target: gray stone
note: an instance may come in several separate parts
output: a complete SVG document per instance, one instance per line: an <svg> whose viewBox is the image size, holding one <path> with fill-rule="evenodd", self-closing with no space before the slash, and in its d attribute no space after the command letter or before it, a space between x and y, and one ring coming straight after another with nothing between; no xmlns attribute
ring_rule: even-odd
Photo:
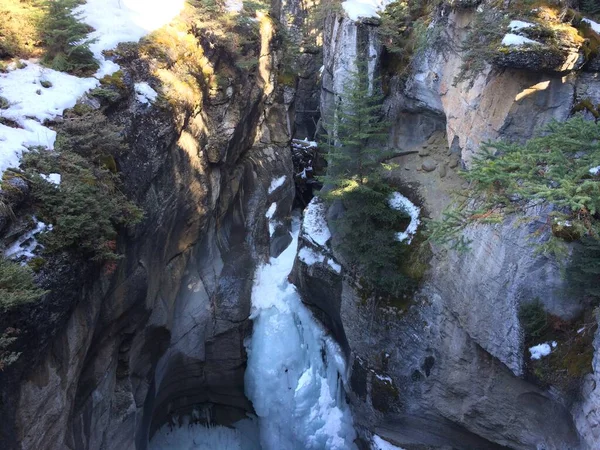
<svg viewBox="0 0 600 450"><path fill-rule="evenodd" d="M439 166L439 175L442 179L443 178L446 176L447 172L446 166L447 165L443 164Z"/></svg>
<svg viewBox="0 0 600 450"><path fill-rule="evenodd" d="M421 168L425 171L427 172L431 172L435 170L437 166L437 164L434 160L428 159L421 164Z"/></svg>

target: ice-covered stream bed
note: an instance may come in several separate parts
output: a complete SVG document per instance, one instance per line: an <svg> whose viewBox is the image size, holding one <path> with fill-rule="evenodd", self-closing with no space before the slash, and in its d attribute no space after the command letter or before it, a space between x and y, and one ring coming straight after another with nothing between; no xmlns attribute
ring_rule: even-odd
<svg viewBox="0 0 600 450"><path fill-rule="evenodd" d="M277 258L273 258L256 271L252 296L253 336L247 341L248 363L245 379L247 396L252 401L258 418L238 423L235 428L216 427L210 428L185 423L183 427L172 429L166 425L155 435L150 445L150 450L196 450L203 449L226 450L247 450L261 448L265 450L294 450L317 449L346 450L355 448L355 432L350 411L345 399L343 384L346 374L345 361L340 349L302 303L296 289L287 279L294 262L298 241L300 221L294 219L292 244Z"/></svg>

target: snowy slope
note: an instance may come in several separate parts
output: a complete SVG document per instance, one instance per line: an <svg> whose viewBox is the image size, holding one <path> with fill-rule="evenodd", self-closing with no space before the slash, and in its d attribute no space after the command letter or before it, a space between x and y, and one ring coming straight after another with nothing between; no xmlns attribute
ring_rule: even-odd
<svg viewBox="0 0 600 450"><path fill-rule="evenodd" d="M97 39L90 47L101 66L93 78L80 78L46 68L33 61L22 61L27 65L21 69L13 65L8 73L0 74L0 96L5 98L9 104L8 108L0 109L0 116L10 120L11 126L0 124L0 175L9 167L18 166L21 153L31 146L41 146L52 150L56 137L56 133L43 125L44 121L62 115L65 109L72 107L81 96L98 85L99 79L118 70L118 65L105 59L101 52L116 47L120 42L137 41L146 34L170 22L180 12L184 5L184 0L90 0L76 9L81 15L83 21L94 27L95 31L90 34L90 38ZM42 81L49 81L52 85L45 89L41 84ZM153 95L146 89L145 94Z"/></svg>

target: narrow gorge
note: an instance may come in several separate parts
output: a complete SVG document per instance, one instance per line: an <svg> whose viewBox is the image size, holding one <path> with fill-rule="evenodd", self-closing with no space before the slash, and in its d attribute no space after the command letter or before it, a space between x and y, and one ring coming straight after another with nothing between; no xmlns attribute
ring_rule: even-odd
<svg viewBox="0 0 600 450"><path fill-rule="evenodd" d="M600 333L597 322L600 287L600 4L592 0L323 0L309 3L298 0L0 0L0 277L0 448L8 450L351 450L600 450Z"/></svg>

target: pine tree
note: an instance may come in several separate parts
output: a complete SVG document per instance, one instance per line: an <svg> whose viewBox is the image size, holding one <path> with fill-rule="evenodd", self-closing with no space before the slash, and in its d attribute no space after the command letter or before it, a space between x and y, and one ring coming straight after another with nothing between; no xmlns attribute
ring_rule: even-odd
<svg viewBox="0 0 600 450"><path fill-rule="evenodd" d="M344 187L351 183L366 185L370 177L375 177L384 153L381 143L387 134L388 124L381 119L381 104L384 96L375 92L376 80L369 80L368 72L366 64L359 64L358 70L351 72L331 118L327 122L328 133L320 147L327 149L328 172L324 182L330 183L337 187Z"/></svg>
<svg viewBox="0 0 600 450"><path fill-rule="evenodd" d="M79 0L44 0L45 16L40 25L40 33L46 52L42 62L53 69L73 73L79 75L85 75L95 71L98 65L89 47L92 41L86 38L90 31L89 27L78 20L79 16L73 13L73 9L79 4Z"/></svg>
<svg viewBox="0 0 600 450"><path fill-rule="evenodd" d="M324 199L341 201L345 211L333 224L339 238L337 245L349 266L354 267L360 275L362 285L371 289L376 295L391 299L396 299L403 296L417 285L404 266L409 259L407 246L396 240L396 233L407 227L410 218L406 213L390 208L389 201L393 189L383 181L380 175L381 163L387 156L383 141L387 134L388 123L382 120L381 107L383 96L377 93L377 81L369 78L366 64L359 64L358 69L350 74L331 119L326 122L328 133L320 147L327 149L327 174L323 181L331 187Z"/></svg>
<svg viewBox="0 0 600 450"><path fill-rule="evenodd" d="M37 300L47 292L37 287L34 281L32 270L27 266L22 266L18 263L9 260L0 255L0 312L13 306L31 302Z"/></svg>
<svg viewBox="0 0 600 450"><path fill-rule="evenodd" d="M471 223L494 222L500 221L505 213L525 213L534 205L546 204L553 205L550 225L554 238L543 245L542 252L556 254L561 246L557 246L556 239L575 240L582 236L598 236L600 229L600 221L596 218L600 212L600 183L597 176L591 175L590 170L600 162L600 125L592 121L587 121L578 115L564 122L553 122L546 127L544 135L531 139L524 144L512 143L500 141L483 145L481 155L474 159L471 169L463 175L471 182L472 191L467 199L453 210L447 211L441 221L433 221L429 224L431 240L440 244L451 243L460 237L462 229Z"/></svg>

